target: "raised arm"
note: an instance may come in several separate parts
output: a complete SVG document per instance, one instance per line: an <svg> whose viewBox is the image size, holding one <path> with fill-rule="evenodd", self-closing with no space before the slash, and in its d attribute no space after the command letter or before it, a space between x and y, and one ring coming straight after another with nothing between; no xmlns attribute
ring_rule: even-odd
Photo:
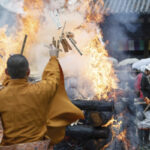
<svg viewBox="0 0 150 150"><path fill-rule="evenodd" d="M46 92L48 97L52 97L56 91L60 80L60 68L59 63L57 58L58 56L58 51L57 49L52 47L50 51L50 55L51 57L48 63L45 68L42 76L42 80L38 83L35 85L39 86L39 90L43 89L41 90L45 92Z"/></svg>
<svg viewBox="0 0 150 150"><path fill-rule="evenodd" d="M52 94L53 96L53 94L56 90L59 83L60 77L60 72L59 63L56 57L54 56L52 56L45 68L42 76L42 84L47 84L46 86L49 91L49 93L51 93L50 97Z"/></svg>

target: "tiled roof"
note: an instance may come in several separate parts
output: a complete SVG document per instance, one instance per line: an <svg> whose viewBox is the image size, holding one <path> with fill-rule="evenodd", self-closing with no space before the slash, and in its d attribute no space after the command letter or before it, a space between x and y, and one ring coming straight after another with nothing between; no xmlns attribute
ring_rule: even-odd
<svg viewBox="0 0 150 150"><path fill-rule="evenodd" d="M105 12L112 13L148 13L149 15L150 11L150 0L104 0L104 5L101 9L102 14L103 13Z"/></svg>

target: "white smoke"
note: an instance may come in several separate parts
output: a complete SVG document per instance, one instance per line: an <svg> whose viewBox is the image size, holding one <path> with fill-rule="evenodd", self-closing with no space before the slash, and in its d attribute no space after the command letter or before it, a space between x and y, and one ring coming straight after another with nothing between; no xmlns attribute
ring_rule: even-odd
<svg viewBox="0 0 150 150"><path fill-rule="evenodd" d="M120 14L114 14L106 20L107 24L105 24L105 29L104 29L106 33L105 34L105 40L106 38L109 42L109 46L112 51L112 55L115 57L119 56L118 59L122 60L122 58L126 58L128 56L123 53L127 50L128 50L126 46L127 46L127 42L130 40L132 40L132 37L130 37L131 34L136 33L137 29L138 30L140 26L141 25L136 23L139 18L139 14L133 14L129 16L124 16ZM107 30L107 31L105 30L106 28ZM119 55L116 55L117 54Z"/></svg>
<svg viewBox="0 0 150 150"><path fill-rule="evenodd" d="M8 10L17 14L23 14L24 13L23 8L23 4L24 0L0 0L0 5L7 9Z"/></svg>
<svg viewBox="0 0 150 150"><path fill-rule="evenodd" d="M37 74L41 74L49 58L48 48L44 45L49 45L52 40L54 36L57 40L61 34L62 30L58 30L55 22L51 16L50 15L50 11L52 11L57 10L58 12L61 25L63 26L66 21L65 33L66 32L73 32L75 36L75 39L80 50L84 53L84 49L91 40L95 35L95 34L96 33L91 30L88 32L84 29L77 30L76 28L83 24L85 22L84 18L84 14L81 13L76 10L78 6L78 2L76 1L69 1L69 9L66 9L62 6L64 6L65 2L64 0L60 0L56 1L51 1L50 5L46 7L43 14L44 18L44 23L42 23L42 27L40 28L38 33L37 35L38 39L38 43L35 45L33 45L30 51L29 58L31 66L31 70L35 72L37 72ZM86 72L88 65L88 59L85 55L81 56L80 55L72 45L73 50L67 53L61 52L60 55L60 59L59 59L63 70L66 82L66 90L67 88L68 93L72 93L69 98L91 98L91 100L94 96L93 93L92 85L90 81L88 81ZM93 24L89 24L88 27L90 29L95 29L97 25ZM72 87L76 87L77 88L72 88ZM71 96L74 95L76 96Z"/></svg>
<svg viewBox="0 0 150 150"><path fill-rule="evenodd" d="M72 0L68 1L68 8L64 7L66 1L64 0L52 0L49 4L47 3L45 4L45 8L43 12L43 14L41 14L41 25L37 34L36 39L36 44L33 44L28 51L27 57L28 57L30 63L31 73L34 74L41 75L45 66L48 61L49 57L49 50L47 47L51 42L54 36L57 40L61 34L62 30L58 30L55 22L51 16L49 11L55 11L55 9L58 13L61 25L63 26L66 21L65 33L66 32L73 32L75 36L75 39L80 50L84 53L84 49L91 40L95 35L96 24L92 23L87 26L86 30L81 28L82 29L78 30L77 27L81 26L85 21L85 15L83 9L81 11L77 11L77 9L80 4L81 3L77 0ZM87 69L88 64L88 60L86 56L80 56L80 55L72 45L73 50L68 53L61 52L60 55L60 62L62 66L64 73L65 79L71 78L72 77L76 79L77 84L77 88L79 92L78 96L82 94L82 98L85 97L91 98L94 97L94 96L92 88L92 84L88 81L85 73ZM3 0L0 4L4 6L6 8L11 11L15 10L16 13L22 13L22 1L16 0L16 3L12 2L11 0L7 0L7 2ZM69 83L69 85L68 89L75 85L70 85L73 83Z"/></svg>

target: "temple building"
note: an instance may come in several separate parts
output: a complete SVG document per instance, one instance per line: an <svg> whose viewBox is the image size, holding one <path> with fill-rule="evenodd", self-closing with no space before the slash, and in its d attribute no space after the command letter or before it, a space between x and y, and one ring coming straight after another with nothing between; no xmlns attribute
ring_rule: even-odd
<svg viewBox="0 0 150 150"><path fill-rule="evenodd" d="M149 29L150 23L150 0L104 0L104 6L100 8L100 12L104 14L105 15L104 20L104 22L100 25L103 31L104 40L108 43L106 47L108 50L110 55L119 59L122 59L128 57L135 57L142 58L149 57L150 47L150 27Z"/></svg>

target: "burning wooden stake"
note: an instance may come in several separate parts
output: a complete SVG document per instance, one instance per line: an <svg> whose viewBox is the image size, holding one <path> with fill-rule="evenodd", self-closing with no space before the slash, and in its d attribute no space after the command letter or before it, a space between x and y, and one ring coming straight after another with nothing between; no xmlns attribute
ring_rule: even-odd
<svg viewBox="0 0 150 150"><path fill-rule="evenodd" d="M66 24L66 23L65 21L62 31L60 38L60 41L65 52L69 52L67 51L72 50L71 46L70 45L66 39L65 36L64 32Z"/></svg>
<svg viewBox="0 0 150 150"><path fill-rule="evenodd" d="M67 37L72 44L80 55L82 56L83 55L79 49L76 44L76 41L72 38L74 37L73 33L69 32L68 31L66 35L64 32L66 24L66 23L65 21L62 31L60 38L59 36L59 40L58 43L57 41L58 45L57 47L56 43L56 41L53 36L53 41L52 42L55 47L60 48L58 46L59 46L59 42L60 42L65 52L69 52L67 51L72 50L72 48L66 38Z"/></svg>
<svg viewBox="0 0 150 150"><path fill-rule="evenodd" d="M57 40L57 47L59 50L60 45L59 47L60 42L61 41Z"/></svg>
<svg viewBox="0 0 150 150"><path fill-rule="evenodd" d="M27 39L28 35L25 35L24 40L22 45L21 54L22 56L24 51L24 50Z"/></svg>
<svg viewBox="0 0 150 150"><path fill-rule="evenodd" d="M67 37L72 44L81 56L83 55L77 46L75 40L73 38L73 34L70 32L68 32L67 35Z"/></svg>
<svg viewBox="0 0 150 150"><path fill-rule="evenodd" d="M63 33L60 39L62 46L65 52L69 52L67 51L72 50L72 49L70 45L66 39L65 40L65 36L64 33Z"/></svg>
<svg viewBox="0 0 150 150"><path fill-rule="evenodd" d="M56 41L54 37L53 38L52 43L56 48Z"/></svg>

